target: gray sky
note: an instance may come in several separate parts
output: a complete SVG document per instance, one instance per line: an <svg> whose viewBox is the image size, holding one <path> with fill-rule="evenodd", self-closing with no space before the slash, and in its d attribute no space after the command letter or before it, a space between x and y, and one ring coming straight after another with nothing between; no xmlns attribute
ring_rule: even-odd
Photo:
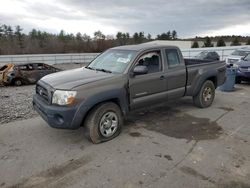
<svg viewBox="0 0 250 188"><path fill-rule="evenodd" d="M115 35L119 31L132 33L144 30L145 34L150 33L154 36L160 33L170 30L176 30L180 38L189 37L211 35L250 35L250 0L132 0L41 0L0 0L0 24L15 25L20 25L27 32L34 28L44 30L50 32L57 33L62 29L69 33L75 33L77 32L86 33L92 36L94 31L100 30L105 34Z"/></svg>

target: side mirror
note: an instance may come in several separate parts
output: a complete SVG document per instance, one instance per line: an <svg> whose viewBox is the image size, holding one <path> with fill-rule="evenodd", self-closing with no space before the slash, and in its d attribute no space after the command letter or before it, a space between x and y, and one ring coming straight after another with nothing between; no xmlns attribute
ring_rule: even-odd
<svg viewBox="0 0 250 188"><path fill-rule="evenodd" d="M134 75L140 75L147 74L148 73L148 69L147 66L143 66L139 65L140 66L136 66L133 71Z"/></svg>

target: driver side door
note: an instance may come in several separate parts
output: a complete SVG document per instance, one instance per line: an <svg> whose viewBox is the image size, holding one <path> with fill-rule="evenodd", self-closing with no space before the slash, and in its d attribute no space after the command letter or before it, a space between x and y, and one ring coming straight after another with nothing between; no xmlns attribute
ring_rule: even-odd
<svg viewBox="0 0 250 188"><path fill-rule="evenodd" d="M165 77L166 77L164 69L164 65L161 50L153 50L155 51L150 51L145 53L140 56L133 66L130 73L129 83L130 99L130 105L131 109L134 109L147 106L161 101L166 101L167 99L167 85ZM148 73L141 75L133 75L133 70L136 65L147 66L148 68Z"/></svg>

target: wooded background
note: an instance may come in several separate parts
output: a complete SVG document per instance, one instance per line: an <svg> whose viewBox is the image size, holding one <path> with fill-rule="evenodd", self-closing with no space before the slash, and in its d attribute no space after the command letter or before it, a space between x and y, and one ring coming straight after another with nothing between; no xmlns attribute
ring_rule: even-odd
<svg viewBox="0 0 250 188"><path fill-rule="evenodd" d="M160 34L153 38L151 34L146 34L143 32L135 32L134 34L119 32L115 36L111 35L105 35L100 31L96 31L92 37L84 33L79 32L76 34L69 34L62 30L59 34L55 34L42 31L36 29L32 29L29 33L24 33L22 28L19 26L12 27L11 25L0 24L0 55L23 54L43 54L66 53L76 53L101 52L109 48L116 46L132 44L138 44L154 40L190 40L194 41L192 48L203 47L212 47L211 41L217 41L217 46L225 46L225 41L231 41L231 45L239 45L243 42L248 45L250 45L250 37L248 36L245 37L241 36L229 36L207 37L199 37L187 39L179 39L176 30L164 32ZM204 41L203 46L198 46L197 40Z"/></svg>

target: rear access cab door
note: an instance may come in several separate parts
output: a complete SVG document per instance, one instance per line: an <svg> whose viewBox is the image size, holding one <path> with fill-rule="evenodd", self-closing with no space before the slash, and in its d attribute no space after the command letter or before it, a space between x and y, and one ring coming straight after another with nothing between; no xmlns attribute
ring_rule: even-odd
<svg viewBox="0 0 250 188"><path fill-rule="evenodd" d="M162 49L151 50L145 51L139 55L133 63L129 72L129 85L130 109L134 109L147 106L157 102L163 101L163 102L167 100L167 96L166 92L167 88L166 79L166 75L164 66L164 58L162 55ZM148 70L148 73L141 75L133 75L133 71L136 66L147 66Z"/></svg>
<svg viewBox="0 0 250 188"><path fill-rule="evenodd" d="M163 50L163 54L166 70L167 93L167 98L168 100L177 99L184 96L185 95L186 85L187 75L186 70L186 66L184 62L184 60L181 53L179 49L174 47L170 47L168 48L164 48Z"/></svg>

